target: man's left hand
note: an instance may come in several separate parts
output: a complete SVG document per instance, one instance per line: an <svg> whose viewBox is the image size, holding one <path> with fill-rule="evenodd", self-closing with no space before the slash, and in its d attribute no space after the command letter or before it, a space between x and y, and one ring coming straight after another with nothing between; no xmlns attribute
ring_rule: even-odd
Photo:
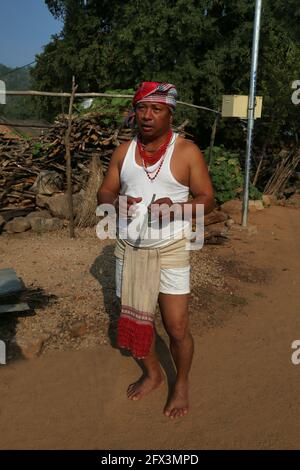
<svg viewBox="0 0 300 470"><path fill-rule="evenodd" d="M160 198L156 200L150 205L148 207L148 212L152 214L154 218L159 218L160 221L166 219L166 218L170 218L170 222L174 220L174 211L170 212L170 208L174 203L171 199L166 197L167 198Z"/></svg>

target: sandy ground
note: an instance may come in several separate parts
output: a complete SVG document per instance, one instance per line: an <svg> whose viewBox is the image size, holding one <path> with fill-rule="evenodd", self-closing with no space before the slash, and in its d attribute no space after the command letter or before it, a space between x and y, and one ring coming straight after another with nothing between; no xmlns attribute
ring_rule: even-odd
<svg viewBox="0 0 300 470"><path fill-rule="evenodd" d="M195 355L191 373L191 413L183 419L171 421L162 414L168 391L167 383L140 402L126 400L126 387L142 373L138 364L111 346L109 333L113 320L113 281L110 243L95 241L91 233L83 230L76 240L69 241L65 233L37 237L28 233L0 239L1 267L13 267L33 291L39 288L39 296L43 299L37 307L35 316L17 319L11 327L8 320L1 330L9 343L30 333L46 335L40 357L26 361L11 348L8 364L0 366L0 449L7 449L285 449L297 449L300 445L299 399L300 367L291 363L291 343L300 337L300 322L299 309L300 211L293 208L273 207L251 215L250 222L257 227L257 231L231 230L231 242L225 246L207 247L200 253L193 255L193 290L191 298L191 324L195 342ZM172 377L172 365L165 346L166 339L163 334L159 345L160 357L167 376ZM70 334L74 317L87 324L86 334L75 338Z"/></svg>

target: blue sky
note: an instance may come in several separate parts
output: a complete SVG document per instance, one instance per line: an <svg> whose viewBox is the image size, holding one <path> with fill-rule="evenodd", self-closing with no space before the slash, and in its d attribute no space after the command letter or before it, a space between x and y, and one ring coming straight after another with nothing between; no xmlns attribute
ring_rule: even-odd
<svg viewBox="0 0 300 470"><path fill-rule="evenodd" d="M35 54L43 52L43 46L47 44L51 39L51 35L61 32L63 24L52 16L45 4L44 0L0 0L0 63L10 67L22 66L35 60Z"/></svg>

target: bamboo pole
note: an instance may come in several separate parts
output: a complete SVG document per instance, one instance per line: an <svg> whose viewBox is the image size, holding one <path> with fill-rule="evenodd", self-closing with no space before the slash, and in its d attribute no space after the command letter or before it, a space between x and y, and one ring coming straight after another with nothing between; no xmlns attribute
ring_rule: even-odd
<svg viewBox="0 0 300 470"><path fill-rule="evenodd" d="M75 85L75 78L73 75L72 80L72 92L70 97L68 119L68 126L66 132L65 138L66 160L66 166L67 188L67 195L69 210L69 229L71 238L75 238L74 227L74 213L73 209L72 186L72 174L71 159L70 142L70 138L72 127L72 111L76 89L77 89L77 85Z"/></svg>
<svg viewBox="0 0 300 470"><path fill-rule="evenodd" d="M72 93L58 92L48 92L29 90L27 91L6 91L5 93L6 95L23 96L40 96L65 97L70 98ZM133 95L121 94L101 93L91 92L89 93L75 93L74 98L81 97L89 98L95 97L118 98L133 98ZM210 108L189 103L181 101L177 101L177 104L208 111L218 114L220 114L219 110L215 110Z"/></svg>
<svg viewBox="0 0 300 470"><path fill-rule="evenodd" d="M64 97L69 98L71 97L72 93L64 92L48 92L31 90L23 91L8 91L6 90L5 94L7 95L22 96L41 96ZM115 94L105 93L94 93L90 92L92 93L75 93L75 97L97 97L120 98L131 98L134 96L132 95Z"/></svg>

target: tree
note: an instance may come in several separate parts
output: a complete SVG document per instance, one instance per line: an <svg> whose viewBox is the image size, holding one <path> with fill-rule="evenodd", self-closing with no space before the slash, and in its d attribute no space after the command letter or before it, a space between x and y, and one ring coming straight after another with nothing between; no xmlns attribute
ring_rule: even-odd
<svg viewBox="0 0 300 470"><path fill-rule="evenodd" d="M102 91L115 88L132 88L144 80L170 81L176 84L182 100L214 108L220 107L222 94L248 94L252 43L254 11L255 0L125 0L121 1L111 0L45 0L51 13L65 21L61 35L53 37L42 54L38 55L33 75L37 88L69 91L73 73L81 91ZM265 0L263 5L257 86L257 93L264 96L263 118L256 123L255 144L260 148L266 138L277 145L282 139L294 139L299 129L297 118L298 109L291 103L291 82L300 78L300 34L299 30L300 8L298 0ZM180 120L185 116L191 119L192 129L202 146L208 143L213 114L180 109ZM245 144L245 131L238 120L223 120L217 136L225 145L243 149ZM48 110L52 115L59 110L60 105L52 100Z"/></svg>

